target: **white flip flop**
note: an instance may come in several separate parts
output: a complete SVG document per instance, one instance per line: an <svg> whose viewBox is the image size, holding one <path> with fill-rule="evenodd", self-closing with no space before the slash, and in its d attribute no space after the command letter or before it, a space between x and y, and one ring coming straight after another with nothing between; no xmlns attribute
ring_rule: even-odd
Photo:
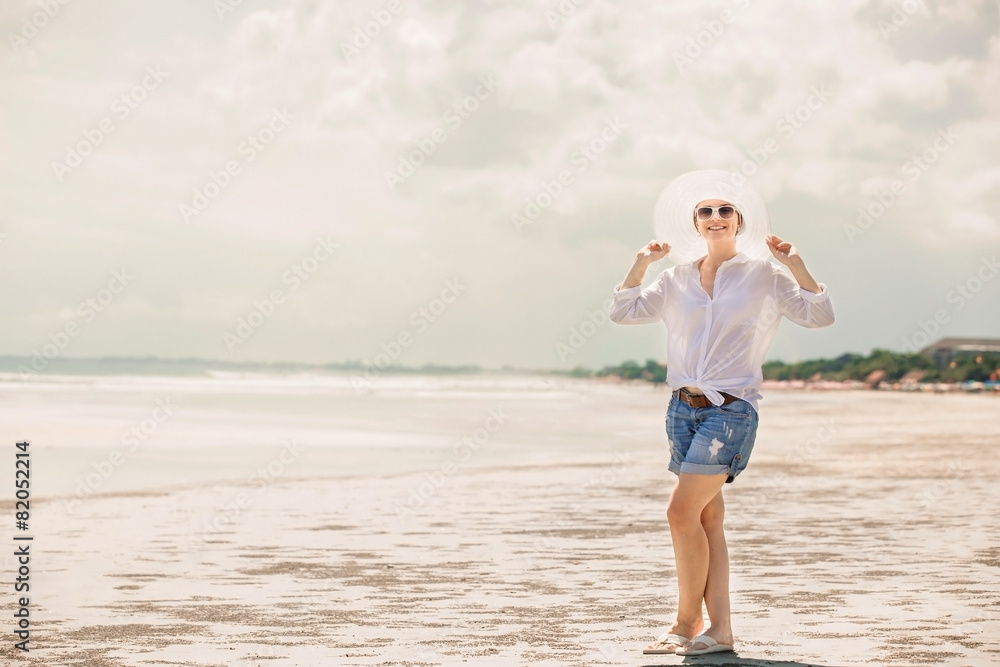
<svg viewBox="0 0 1000 667"><path fill-rule="evenodd" d="M706 644L705 648L697 649L681 647L675 650L675 654L680 655L699 655L720 652L734 651L733 645L720 644L710 636L702 634L697 636L691 640L691 644L701 643Z"/></svg>
<svg viewBox="0 0 1000 667"><path fill-rule="evenodd" d="M664 644L675 644L679 645L672 648L647 648L643 650L642 654L674 654L678 648L690 641L689 639L683 636L666 631L657 639L657 643Z"/></svg>

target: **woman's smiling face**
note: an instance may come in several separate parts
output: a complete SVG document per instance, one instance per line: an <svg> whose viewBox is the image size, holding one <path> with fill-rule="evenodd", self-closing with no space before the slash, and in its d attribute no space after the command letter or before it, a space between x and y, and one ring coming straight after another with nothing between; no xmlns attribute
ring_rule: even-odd
<svg viewBox="0 0 1000 667"><path fill-rule="evenodd" d="M742 219L738 211L727 211L725 207L736 208L727 200L710 199L699 202L695 207L693 217L696 231L708 241L735 238ZM716 209L710 212L702 212L698 210L706 207ZM722 216L729 215L728 220Z"/></svg>

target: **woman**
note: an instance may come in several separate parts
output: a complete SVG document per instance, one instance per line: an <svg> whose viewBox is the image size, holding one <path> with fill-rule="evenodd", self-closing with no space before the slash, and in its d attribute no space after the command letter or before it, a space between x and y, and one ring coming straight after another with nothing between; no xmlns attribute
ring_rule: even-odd
<svg viewBox="0 0 1000 667"><path fill-rule="evenodd" d="M609 318L619 324L665 323L667 331L667 383L674 389L665 415L670 451L669 470L678 476L666 509L675 558L678 590L677 616L673 625L642 652L693 655L733 650L734 640L730 616L728 549L723 530L724 503L722 489L745 469L755 441L763 362L782 316L803 327L818 328L834 324L834 312L826 286L815 281L794 244L770 234L769 218L762 198L740 175L713 169L682 174L665 189L656 204L656 230L658 237L639 251L623 283L615 287ZM648 288L640 288L647 266L668 255L677 265L664 270ZM710 622L706 629L702 613L703 599ZM789 272L768 260L771 255Z"/></svg>

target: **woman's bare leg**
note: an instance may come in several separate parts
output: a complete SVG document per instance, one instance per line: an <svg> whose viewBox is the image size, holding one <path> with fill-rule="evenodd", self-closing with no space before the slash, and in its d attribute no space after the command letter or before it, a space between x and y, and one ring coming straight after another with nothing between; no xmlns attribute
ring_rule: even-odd
<svg viewBox="0 0 1000 667"><path fill-rule="evenodd" d="M723 528L724 504L721 489L704 509L701 516L701 523L705 531L708 543L709 561L704 599L709 618L710 627L705 633L721 644L733 644L729 587L729 567L728 548ZM697 643L692 648L703 648L705 644Z"/></svg>
<svg viewBox="0 0 1000 667"><path fill-rule="evenodd" d="M722 486L727 477L726 472L711 476L686 473L681 473L668 501L667 516L671 532L678 582L678 607L676 620L669 632L692 638L700 633L704 627L702 604L706 591L710 561L709 540L701 520L703 512L716 495L720 494Z"/></svg>

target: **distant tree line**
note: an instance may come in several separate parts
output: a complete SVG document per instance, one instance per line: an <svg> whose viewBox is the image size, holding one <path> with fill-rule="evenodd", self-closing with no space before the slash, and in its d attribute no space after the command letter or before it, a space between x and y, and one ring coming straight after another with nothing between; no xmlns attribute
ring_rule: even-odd
<svg viewBox="0 0 1000 667"><path fill-rule="evenodd" d="M890 382L897 381L912 371L921 371L910 376L919 376L919 382L943 382L994 381L1000 379L1000 354L990 353L959 355L942 368L937 367L934 359L927 355L911 353L900 353L876 348L868 356L852 353L846 353L833 359L807 360L789 364L779 360L765 362L762 367L763 377L768 380L856 380L863 381L878 370L885 374L880 378ZM607 366L593 373L581 368L574 369L570 374L580 376L616 376L626 379L643 379L653 382L665 382L667 366L650 359L643 366L634 361L627 361L618 366Z"/></svg>

